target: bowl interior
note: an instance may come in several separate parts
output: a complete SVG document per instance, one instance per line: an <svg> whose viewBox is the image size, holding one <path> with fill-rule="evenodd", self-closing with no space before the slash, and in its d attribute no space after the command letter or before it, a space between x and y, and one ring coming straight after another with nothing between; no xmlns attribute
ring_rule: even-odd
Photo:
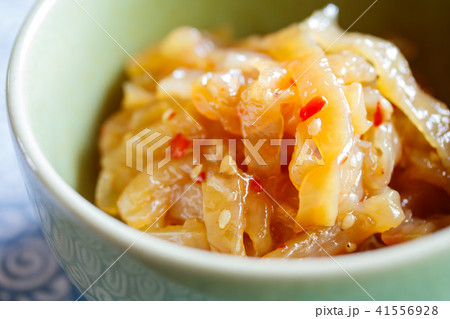
<svg viewBox="0 0 450 319"><path fill-rule="evenodd" d="M230 27L237 36L272 31L305 18L314 10L324 6L328 1L285 0L273 1L266 0L226 1L197 0L185 1L168 0L84 1L79 0L80 7L75 1L47 1L48 13L35 34L26 58L27 75L23 84L24 96L27 113L35 138L47 159L64 180L86 198L92 200L98 166L97 143L99 123L118 106L121 95L120 88L123 66L128 57L126 52L134 53L159 40L172 29L180 25L189 25L202 28ZM434 1L433 5L420 1L399 0L395 1L378 1L351 29L399 39L409 53L414 71L425 84L433 89L436 95L445 101L450 101L450 92L443 72L450 68L449 54L450 48L446 41L441 41L442 35L449 34L450 24L447 14L450 3L444 0ZM334 1L341 8L340 23L346 29L371 5L372 1Z"/></svg>

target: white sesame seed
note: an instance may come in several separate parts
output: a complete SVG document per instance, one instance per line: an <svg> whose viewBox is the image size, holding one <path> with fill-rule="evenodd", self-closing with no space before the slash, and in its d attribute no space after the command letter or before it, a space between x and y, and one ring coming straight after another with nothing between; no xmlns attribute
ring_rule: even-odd
<svg viewBox="0 0 450 319"><path fill-rule="evenodd" d="M219 170L220 173L225 173L229 175L234 175L236 172L236 165L237 165L233 158L229 155L226 155L221 162Z"/></svg>
<svg viewBox="0 0 450 319"><path fill-rule="evenodd" d="M311 122L308 126L308 133L312 136L314 136L318 134L321 130L321 122L320 118L316 118L311 121Z"/></svg>
<svg viewBox="0 0 450 319"><path fill-rule="evenodd" d="M350 160L350 164L351 168L356 168L358 165L358 158L356 156L352 156Z"/></svg>
<svg viewBox="0 0 450 319"><path fill-rule="evenodd" d="M391 115L393 112L393 108L392 104L387 100L388 99L382 98L380 102L381 107L382 111L383 114L386 119L387 120L391 120Z"/></svg>
<svg viewBox="0 0 450 319"><path fill-rule="evenodd" d="M170 108L168 109L163 113L162 117L163 121L166 121L175 113L173 109Z"/></svg>
<svg viewBox="0 0 450 319"><path fill-rule="evenodd" d="M358 143L359 147L363 148L364 149L370 149L372 147L372 143L367 141L361 140Z"/></svg>
<svg viewBox="0 0 450 319"><path fill-rule="evenodd" d="M393 110L392 104L386 99L384 98L383 97L380 101L381 107L388 112L391 113Z"/></svg>
<svg viewBox="0 0 450 319"><path fill-rule="evenodd" d="M351 253L355 251L356 251L357 247L358 246L354 243L350 242L348 242L346 246L346 251L350 253Z"/></svg>
<svg viewBox="0 0 450 319"><path fill-rule="evenodd" d="M228 224L231 218L231 212L228 210L224 210L220 213L218 221L219 223L219 227L220 229L224 229Z"/></svg>
<svg viewBox="0 0 450 319"><path fill-rule="evenodd" d="M342 223L342 230L346 230L352 227L354 224L356 220L355 216L352 214L348 214L343 218Z"/></svg>
<svg viewBox="0 0 450 319"><path fill-rule="evenodd" d="M190 177L193 179L197 179L197 178L201 172L202 170L202 165L200 164L201 165L196 165L192 170L190 174Z"/></svg>

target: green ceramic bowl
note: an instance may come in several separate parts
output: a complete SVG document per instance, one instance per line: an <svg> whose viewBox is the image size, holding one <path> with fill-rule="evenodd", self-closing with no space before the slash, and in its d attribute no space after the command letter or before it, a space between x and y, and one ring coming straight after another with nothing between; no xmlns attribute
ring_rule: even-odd
<svg viewBox="0 0 450 319"><path fill-rule="evenodd" d="M10 118L20 160L30 196L33 201L45 235L52 249L73 282L90 299L371 299L450 299L450 228L422 239L372 252L340 257L299 260L256 260L209 253L182 247L144 235L102 212L91 203L97 170L96 144L99 124L118 104L123 67L127 56L122 49L135 52L160 39L174 27L185 24L203 28L229 26L235 29L237 36L271 31L303 19L315 9L323 6L326 1L286 0L192 0L188 1L174 0L49 0L39 1L27 20L17 41L10 64L7 95ZM440 98L448 101L448 76L450 50L446 41L450 33L449 4L445 0L432 2L401 0L377 2L352 28L385 36L402 36L417 46L412 65L428 82ZM335 1L341 8L341 23L347 27L370 5L372 1Z"/></svg>

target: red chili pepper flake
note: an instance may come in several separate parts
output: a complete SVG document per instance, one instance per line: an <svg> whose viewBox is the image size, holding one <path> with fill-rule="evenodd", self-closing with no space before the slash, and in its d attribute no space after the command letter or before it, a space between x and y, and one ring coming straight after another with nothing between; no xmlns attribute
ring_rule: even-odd
<svg viewBox="0 0 450 319"><path fill-rule="evenodd" d="M250 180L249 185L250 189L253 191L257 193L259 193L263 190L262 181L255 177L254 178Z"/></svg>
<svg viewBox="0 0 450 319"><path fill-rule="evenodd" d="M290 86L297 86L296 81L295 79L291 78L289 80Z"/></svg>
<svg viewBox="0 0 450 319"><path fill-rule="evenodd" d="M172 140L170 145L171 147L171 157L175 159L179 159L183 157L186 150L190 144L190 141L184 137L183 133L178 133Z"/></svg>
<svg viewBox="0 0 450 319"><path fill-rule="evenodd" d="M242 118L247 116L248 114L248 109L245 107L242 106L238 107L238 116Z"/></svg>
<svg viewBox="0 0 450 319"><path fill-rule="evenodd" d="M374 126L376 126L377 127L381 125L383 121L383 117L381 107L381 103L379 100L377 103L376 109L374 113L374 122L373 120Z"/></svg>
<svg viewBox="0 0 450 319"><path fill-rule="evenodd" d="M175 117L176 116L176 112L172 112L168 117L169 120Z"/></svg>
<svg viewBox="0 0 450 319"><path fill-rule="evenodd" d="M287 245L284 244L279 247L281 249L287 248Z"/></svg>
<svg viewBox="0 0 450 319"><path fill-rule="evenodd" d="M305 121L317 113L324 107L327 102L327 101L323 96L319 96L312 99L300 110L300 117L302 121Z"/></svg>
<svg viewBox="0 0 450 319"><path fill-rule="evenodd" d="M201 184L203 182L206 180L206 173L207 172L203 171L198 175L196 182L197 183Z"/></svg>

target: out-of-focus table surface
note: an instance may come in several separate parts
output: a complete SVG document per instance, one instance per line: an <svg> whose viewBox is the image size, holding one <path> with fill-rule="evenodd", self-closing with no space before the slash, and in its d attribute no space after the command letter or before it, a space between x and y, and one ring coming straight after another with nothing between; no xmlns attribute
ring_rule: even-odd
<svg viewBox="0 0 450 319"><path fill-rule="evenodd" d="M0 300L74 300L79 296L79 292L69 281L51 252L41 232L32 207L27 197L21 174L17 165L12 143L7 117L5 90L6 73L9 57L16 36L27 14L36 0L0 0Z"/></svg>

